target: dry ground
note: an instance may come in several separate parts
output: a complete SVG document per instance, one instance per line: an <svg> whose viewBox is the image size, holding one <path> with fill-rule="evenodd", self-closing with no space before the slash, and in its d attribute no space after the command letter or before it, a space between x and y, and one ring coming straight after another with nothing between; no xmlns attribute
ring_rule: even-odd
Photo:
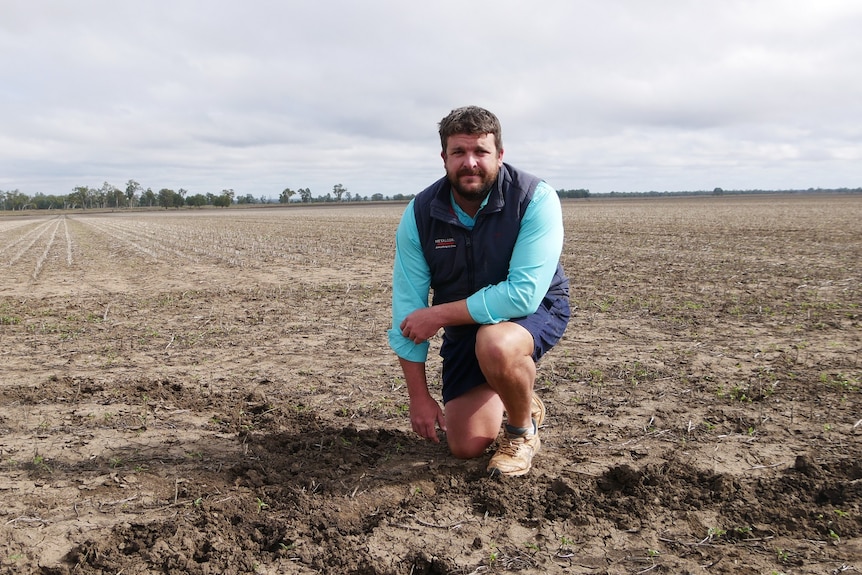
<svg viewBox="0 0 862 575"><path fill-rule="evenodd" d="M485 459L463 462L410 433L406 391L395 359L386 347L392 236L403 206L5 215L0 226L0 572L57 574L234 573L422 574L533 573L616 574L830 574L862 572L862 328L862 196L728 196L715 198L571 201L564 204L567 237L564 255L576 311L564 340L540 364L537 388L550 410L534 472L521 479L491 479L484 475Z"/></svg>

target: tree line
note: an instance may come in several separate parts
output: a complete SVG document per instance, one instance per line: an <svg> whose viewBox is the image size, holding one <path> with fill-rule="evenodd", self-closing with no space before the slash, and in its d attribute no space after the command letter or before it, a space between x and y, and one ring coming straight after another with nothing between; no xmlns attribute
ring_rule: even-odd
<svg viewBox="0 0 862 575"><path fill-rule="evenodd" d="M136 180L129 180L123 190L106 182L101 187L77 186L67 195L47 195L40 193L30 196L17 190L0 191L0 210L60 209L170 208L211 206L220 207L248 204L272 204L383 201L408 201L416 194L396 194L390 197L376 192L369 197L351 193L340 183L333 186L332 191L323 195L313 196L310 188L284 189L275 200L265 196L255 197L251 194L239 195L232 189L223 189L220 193L192 194L182 188L176 190L165 188L155 191L151 188L143 188ZM758 189L729 191L718 187L711 190L669 191L591 193L589 189L557 189L560 198L638 197L714 195L732 195L791 193L795 194L812 193L862 193L862 188L764 190Z"/></svg>
<svg viewBox="0 0 862 575"><path fill-rule="evenodd" d="M169 208L214 206L215 207L227 207L232 205L253 204L332 202L345 202L368 201L370 198L352 194L341 184L336 184L331 192L323 196L312 196L311 188L300 188L296 190L285 188L275 200L265 196L255 197L251 194L239 195L232 189L224 189L219 193L191 194L185 189L181 188L177 190L166 188L155 191L151 188L145 188L135 180L129 180L123 189L106 182L101 187L77 186L70 193L63 195L48 195L40 193L30 196L17 190L4 191L0 189L0 210L53 209L102 209L154 207ZM385 199L381 194L374 194L370 200Z"/></svg>

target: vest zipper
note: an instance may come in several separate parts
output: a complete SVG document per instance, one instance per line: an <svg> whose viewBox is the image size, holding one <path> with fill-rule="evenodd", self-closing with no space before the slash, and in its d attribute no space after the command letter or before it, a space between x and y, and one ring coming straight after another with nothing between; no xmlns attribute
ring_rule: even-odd
<svg viewBox="0 0 862 575"><path fill-rule="evenodd" d="M476 289L474 285L475 280L472 235L472 230L467 232L465 240L466 249L467 267L469 294L475 293Z"/></svg>

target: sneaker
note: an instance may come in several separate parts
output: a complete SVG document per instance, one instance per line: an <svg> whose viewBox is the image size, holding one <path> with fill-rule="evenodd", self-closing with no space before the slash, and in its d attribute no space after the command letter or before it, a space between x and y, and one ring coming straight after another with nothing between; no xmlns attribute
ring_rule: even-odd
<svg viewBox="0 0 862 575"><path fill-rule="evenodd" d="M534 391L533 391L531 405L531 416L535 423L537 431L544 421L546 412L545 406L542 401Z"/></svg>
<svg viewBox="0 0 862 575"><path fill-rule="evenodd" d="M487 468L488 473L492 476L504 475L509 476L520 476L528 473L531 468L533 456L539 451L541 443L538 433L529 433L519 436L504 432L499 448L490 461Z"/></svg>

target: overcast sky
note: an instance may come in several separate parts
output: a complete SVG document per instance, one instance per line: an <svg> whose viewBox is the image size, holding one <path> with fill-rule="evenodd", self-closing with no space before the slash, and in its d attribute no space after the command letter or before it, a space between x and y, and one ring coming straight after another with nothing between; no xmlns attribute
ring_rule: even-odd
<svg viewBox="0 0 862 575"><path fill-rule="evenodd" d="M855 0L435 0L427 2L396 0L154 0L140 1L0 0L0 190L65 195L78 186L125 185L130 178L153 190L185 188L191 195L233 189L237 195L277 197L283 188L310 188L313 196L326 195L336 183L361 196L417 193L443 174L436 123L453 108L471 103L491 109L502 121L506 161L542 177L557 189L585 188L598 192L862 187L862 2Z"/></svg>

